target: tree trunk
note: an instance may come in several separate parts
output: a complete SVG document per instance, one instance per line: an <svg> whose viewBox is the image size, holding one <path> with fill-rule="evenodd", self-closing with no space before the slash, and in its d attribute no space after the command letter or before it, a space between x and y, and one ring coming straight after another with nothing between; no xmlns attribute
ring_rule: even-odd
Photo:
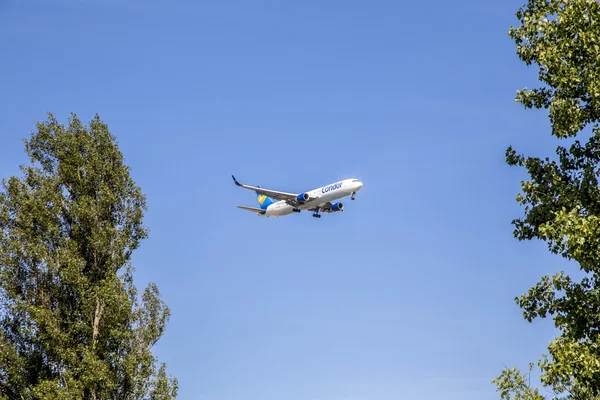
<svg viewBox="0 0 600 400"><path fill-rule="evenodd" d="M97 303L94 317L93 326L93 335L92 339L93 347L91 348L95 349L95 348L98 338L99 325L102 314L103 313L104 305L98 297L97 299Z"/></svg>

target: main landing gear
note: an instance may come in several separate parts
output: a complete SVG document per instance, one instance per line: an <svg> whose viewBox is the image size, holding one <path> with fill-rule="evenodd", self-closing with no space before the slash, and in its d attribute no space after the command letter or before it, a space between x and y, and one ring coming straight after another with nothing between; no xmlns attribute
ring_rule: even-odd
<svg viewBox="0 0 600 400"><path fill-rule="evenodd" d="M295 209L294 207L293 212L300 213L301 210L296 208Z"/></svg>
<svg viewBox="0 0 600 400"><path fill-rule="evenodd" d="M316 218L321 218L321 215L317 213L314 213L312 216Z"/></svg>
<svg viewBox="0 0 600 400"><path fill-rule="evenodd" d="M351 196L351 200L355 200L356 192L352 192Z"/></svg>

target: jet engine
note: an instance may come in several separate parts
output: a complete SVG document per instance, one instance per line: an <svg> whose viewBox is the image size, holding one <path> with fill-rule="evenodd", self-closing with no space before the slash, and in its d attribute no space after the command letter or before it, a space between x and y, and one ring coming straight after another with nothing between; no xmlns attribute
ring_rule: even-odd
<svg viewBox="0 0 600 400"><path fill-rule="evenodd" d="M344 207L343 203L339 202L338 203L334 203L331 208L333 212L335 212L342 211Z"/></svg>
<svg viewBox="0 0 600 400"><path fill-rule="evenodd" d="M302 193L298 195L296 199L298 202L298 203L302 204L310 199L310 195L306 193Z"/></svg>

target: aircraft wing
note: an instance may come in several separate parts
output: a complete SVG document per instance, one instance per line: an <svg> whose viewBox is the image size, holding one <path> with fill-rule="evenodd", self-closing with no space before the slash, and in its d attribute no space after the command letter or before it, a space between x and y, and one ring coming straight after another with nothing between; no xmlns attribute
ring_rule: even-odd
<svg viewBox="0 0 600 400"><path fill-rule="evenodd" d="M331 212L331 209L333 205L331 202L326 202L309 209L308 210L308 211L312 211L317 212L315 211L327 212Z"/></svg>
<svg viewBox="0 0 600 400"><path fill-rule="evenodd" d="M257 193L270 197L276 200L283 200L291 204L298 204L296 199L299 194L296 194L278 191L261 188L242 184L232 175L232 177L236 185L256 192Z"/></svg>
<svg viewBox="0 0 600 400"><path fill-rule="evenodd" d="M331 212L331 207L332 209L333 205L331 202L326 202L325 204L321 206L321 211L327 212Z"/></svg>
<svg viewBox="0 0 600 400"><path fill-rule="evenodd" d="M308 211L309 211L318 212L316 211L330 213L335 212L331 209L333 208L333 203L329 202L322 203L312 208L308 209Z"/></svg>

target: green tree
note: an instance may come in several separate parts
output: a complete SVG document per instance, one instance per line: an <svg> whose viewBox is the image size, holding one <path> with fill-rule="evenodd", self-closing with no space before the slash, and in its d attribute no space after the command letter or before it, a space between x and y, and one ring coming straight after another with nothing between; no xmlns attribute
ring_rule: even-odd
<svg viewBox="0 0 600 400"><path fill-rule="evenodd" d="M96 115L86 128L73 113L66 127L49 114L48 120L37 124L37 131L24 143L32 165L22 166L22 176L3 180L0 192L0 399L171 399L177 396L177 380L167 376L165 364L158 365L150 350L164 332L170 311L160 298L158 288L152 283L139 295L133 283L131 254L148 234L142 222L146 198L132 179L115 140L105 123Z"/></svg>
<svg viewBox="0 0 600 400"><path fill-rule="evenodd" d="M513 220L515 237L521 240L539 239L547 243L549 251L572 261L583 273L583 278L575 279L563 272L544 277L516 300L526 320L552 317L559 333L539 362L542 386L556 398L591 399L600 397L600 191L598 185L600 169L600 4L597 0L530 0L516 14L520 24L510 29L509 35L514 40L519 58L527 65L538 66L540 88L518 91L516 100L527 109L548 109L552 136L569 143L557 147L556 156L543 158L525 157L509 147L505 153L508 165L525 167L531 179L522 183L522 191L516 200L525 207L523 218ZM495 381L502 399L544 399L539 393L525 384L524 374L515 369L505 369Z"/></svg>

